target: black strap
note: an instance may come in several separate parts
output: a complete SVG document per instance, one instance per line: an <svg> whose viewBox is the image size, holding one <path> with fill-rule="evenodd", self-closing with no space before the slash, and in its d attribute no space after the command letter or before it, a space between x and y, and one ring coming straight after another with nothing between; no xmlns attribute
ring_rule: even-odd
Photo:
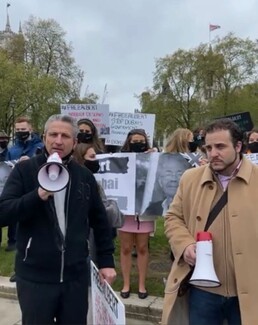
<svg viewBox="0 0 258 325"><path fill-rule="evenodd" d="M207 231L210 226L213 222L222 209L226 204L228 200L228 193L227 188L223 193L222 195L218 201L215 205L210 212L205 226L204 231Z"/></svg>

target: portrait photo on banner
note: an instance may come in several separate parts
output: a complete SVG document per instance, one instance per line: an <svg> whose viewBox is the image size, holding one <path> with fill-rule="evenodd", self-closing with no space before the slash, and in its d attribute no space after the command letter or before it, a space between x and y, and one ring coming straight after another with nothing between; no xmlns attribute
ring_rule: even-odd
<svg viewBox="0 0 258 325"><path fill-rule="evenodd" d="M187 169L194 167L182 154L178 153L161 153L157 156L158 160L155 165L155 167L149 169L150 174L146 181L146 187L140 219L145 220L149 220L156 216L160 216L165 215L167 210L175 195L178 187L180 178Z"/></svg>

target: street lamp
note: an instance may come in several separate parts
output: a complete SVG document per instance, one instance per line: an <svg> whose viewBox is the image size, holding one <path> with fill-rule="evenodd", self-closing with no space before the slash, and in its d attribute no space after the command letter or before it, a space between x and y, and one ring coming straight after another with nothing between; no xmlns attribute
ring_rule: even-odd
<svg viewBox="0 0 258 325"><path fill-rule="evenodd" d="M14 97L12 97L10 103L11 112L12 116L12 144L14 144L15 130L15 118L14 111L16 104Z"/></svg>

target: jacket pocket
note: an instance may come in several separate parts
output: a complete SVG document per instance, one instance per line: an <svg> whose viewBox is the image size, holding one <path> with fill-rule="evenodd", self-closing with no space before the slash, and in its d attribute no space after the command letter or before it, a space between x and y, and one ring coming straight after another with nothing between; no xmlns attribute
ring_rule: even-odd
<svg viewBox="0 0 258 325"><path fill-rule="evenodd" d="M28 256L28 253L31 245L32 239L32 237L30 237L27 243L27 245L25 251L24 257L23 261L25 262Z"/></svg>

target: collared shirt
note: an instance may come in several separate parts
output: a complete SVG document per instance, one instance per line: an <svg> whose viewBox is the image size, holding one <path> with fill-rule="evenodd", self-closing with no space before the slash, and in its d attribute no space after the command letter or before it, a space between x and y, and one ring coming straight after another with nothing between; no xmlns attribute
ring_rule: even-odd
<svg viewBox="0 0 258 325"><path fill-rule="evenodd" d="M216 174L224 190L224 192L227 187L230 180L236 176L239 170L242 163L242 158L239 163L235 169L230 176L220 175L222 174L216 173Z"/></svg>

